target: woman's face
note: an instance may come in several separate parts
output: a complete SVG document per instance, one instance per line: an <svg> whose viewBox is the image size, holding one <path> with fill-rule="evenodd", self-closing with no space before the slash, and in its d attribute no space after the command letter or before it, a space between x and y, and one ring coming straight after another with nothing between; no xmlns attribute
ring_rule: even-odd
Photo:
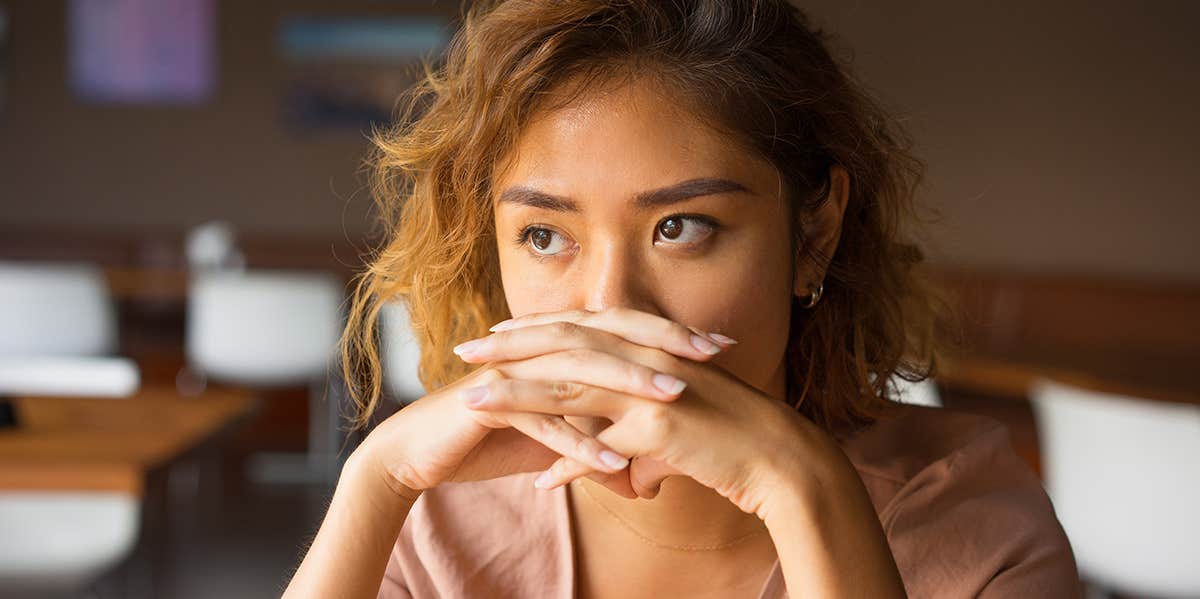
<svg viewBox="0 0 1200 599"><path fill-rule="evenodd" d="M714 362L746 382L778 397L783 397L783 360L788 334L791 296L799 283L802 294L816 280L792 273L789 215L782 197L782 180L776 168L724 135L707 127L644 84L633 84L601 94L585 94L564 109L542 114L525 127L514 149L496 172L493 202L503 286L510 312L516 317L538 312L625 307L648 312L702 330L723 333L741 342L717 356Z"/></svg>

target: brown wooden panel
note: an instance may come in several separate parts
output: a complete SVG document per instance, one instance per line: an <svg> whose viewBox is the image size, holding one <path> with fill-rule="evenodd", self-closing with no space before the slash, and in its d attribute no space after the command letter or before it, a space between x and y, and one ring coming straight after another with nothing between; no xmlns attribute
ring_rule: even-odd
<svg viewBox="0 0 1200 599"><path fill-rule="evenodd" d="M1200 381L1192 376L1193 365L1200 362L1200 284L1187 283L943 269L936 274L943 284L958 296L966 314L964 325L968 348L964 359L984 359L1041 372L1092 380L1095 384L1122 387L1129 391L1144 389L1157 394L1200 395Z"/></svg>

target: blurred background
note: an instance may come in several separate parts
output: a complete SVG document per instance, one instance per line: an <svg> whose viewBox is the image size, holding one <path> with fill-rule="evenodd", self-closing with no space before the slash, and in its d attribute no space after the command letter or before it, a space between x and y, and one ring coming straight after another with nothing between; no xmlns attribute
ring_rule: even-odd
<svg viewBox="0 0 1200 599"><path fill-rule="evenodd" d="M344 432L345 395L330 365L349 279L378 238L361 168L372 126L388 124L397 96L416 79L418 59L438 56L455 30L461 3L430 0L0 0L0 596L135 597L271 596L280 593L319 522L343 458L358 438ZM1043 476L1092 590L1129 596L1200 597L1200 385L1194 371L1200 359L1200 112L1200 46L1194 41L1200 3L1093 1L981 3L816 0L799 4L835 36L835 50L907 125L929 167L921 199L940 216L922 233L938 277L964 305L966 348L930 384L898 385L896 399L987 414L1009 425L1017 451ZM402 307L392 305L383 316L389 410L422 395Z"/></svg>

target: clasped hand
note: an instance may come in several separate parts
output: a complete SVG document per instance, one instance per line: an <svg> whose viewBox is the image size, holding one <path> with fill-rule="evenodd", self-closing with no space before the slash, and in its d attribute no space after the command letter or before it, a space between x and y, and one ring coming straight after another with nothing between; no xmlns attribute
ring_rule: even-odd
<svg viewBox="0 0 1200 599"><path fill-rule="evenodd" d="M536 483L547 490L586 475L627 497L654 498L667 475L686 475L721 494L745 512L761 515L773 485L783 478L802 476L803 440L819 433L792 408L709 362L712 357L735 346L734 339L689 328L659 316L628 309L611 309L600 312L576 311L541 313L503 321L492 328L493 334L461 344L453 350L464 360L500 370L504 376L460 391L460 398L472 410L539 413L592 419L596 425L606 419L612 423L594 436L597 441L629 459L628 467L610 474L566 456L558 458Z"/></svg>

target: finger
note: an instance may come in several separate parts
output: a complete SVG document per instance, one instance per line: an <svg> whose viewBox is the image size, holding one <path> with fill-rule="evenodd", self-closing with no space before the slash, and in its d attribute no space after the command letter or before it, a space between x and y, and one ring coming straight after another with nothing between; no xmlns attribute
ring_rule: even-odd
<svg viewBox="0 0 1200 599"><path fill-rule="evenodd" d="M601 417L616 421L629 410L647 402L658 401L570 381L550 381L519 379L502 379L477 388L464 391L464 401L467 407L474 410L514 412L528 412L568 416Z"/></svg>
<svg viewBox="0 0 1200 599"><path fill-rule="evenodd" d="M686 326L665 317L629 308L611 308L597 312L590 312L580 319L579 324L608 331L642 345L652 344L653 339L673 339L677 342L685 342L696 347L703 353L711 355L738 341L717 333L705 331L697 327ZM709 344L717 345L715 349L709 348Z"/></svg>
<svg viewBox="0 0 1200 599"><path fill-rule="evenodd" d="M659 460L643 456L636 456L630 462L627 479L633 496L622 495L631 498L654 499L660 491L662 482L669 476L681 474L678 470ZM588 465L564 456L557 459L539 478L543 485L538 488L549 490L569 483L584 476L611 487L605 483L620 474L598 473Z"/></svg>
<svg viewBox="0 0 1200 599"><path fill-rule="evenodd" d="M631 486L639 497L652 498L657 495L662 481L668 476L682 473L675 468L653 456L655 451L645 439L660 438L664 429L672 425L634 426L629 419L616 423L597 434L596 438L623 455L630 456L629 478ZM545 472L545 488L552 489L594 472L594 467L565 456L555 461ZM666 416L654 418L661 422Z"/></svg>
<svg viewBox="0 0 1200 599"><path fill-rule="evenodd" d="M585 476L590 479L602 485L620 496L630 499L637 499L639 496L632 486L628 475L631 470L627 469L619 472L613 473L598 472L594 471ZM631 460L631 466L637 461Z"/></svg>
<svg viewBox="0 0 1200 599"><path fill-rule="evenodd" d="M631 460L628 477L631 482L631 486L639 496L648 499L653 499L660 492L662 483L668 476L681 474L678 470L663 461L648 457L641 457L636 460Z"/></svg>
<svg viewBox="0 0 1200 599"><path fill-rule="evenodd" d="M600 349L619 355L629 354L629 349L643 347L658 349L677 356L697 361L706 361L722 350L722 346L692 332L685 327L664 321L672 326L662 326L662 335L651 331L640 331L631 337L623 335L621 330L611 331L587 324L588 320L577 322L561 320L552 322L530 325L499 331L488 336L462 343L452 350L466 362L482 362L498 360L515 360L555 351L588 347Z"/></svg>
<svg viewBox="0 0 1200 599"><path fill-rule="evenodd" d="M722 334L714 332L707 332L699 329L693 326L687 326L688 329L697 334L705 336L717 343L723 346L727 347L738 343L738 341Z"/></svg>
<svg viewBox="0 0 1200 599"><path fill-rule="evenodd" d="M544 324L559 321L575 322L592 312L587 310L566 310L534 313L505 320L495 324L488 330L493 332L531 325Z"/></svg>
<svg viewBox="0 0 1200 599"><path fill-rule="evenodd" d="M658 371L645 365L592 349L572 349L513 362L495 363L493 367L508 378L550 381L570 381L662 401L674 401L686 386L686 382L676 376Z"/></svg>
<svg viewBox="0 0 1200 599"><path fill-rule="evenodd" d="M728 337L683 325L659 316L631 309L615 308L599 312L577 311L542 313L509 320L493 326L490 330L501 332L542 326L554 323L571 323L605 331L636 344L661 349L673 354L701 361L708 359L736 342Z"/></svg>
<svg viewBox="0 0 1200 599"><path fill-rule="evenodd" d="M508 319L495 324L488 329L493 332L559 321L579 322L594 315L603 313L605 311L569 310L563 311L536 313ZM716 332L708 332L692 326L686 328L697 334L702 335L721 345L730 345L738 343L736 340ZM606 311L623 310L630 312L638 312L631 309L610 309ZM641 314L657 318L662 318L642 312Z"/></svg>
<svg viewBox="0 0 1200 599"><path fill-rule="evenodd" d="M608 473L617 472L628 466L628 459L601 442L577 429L561 417L542 414L515 412L475 412L470 413L482 424L491 428L514 428L563 456L569 456L578 463L589 465L589 471L598 471Z"/></svg>

